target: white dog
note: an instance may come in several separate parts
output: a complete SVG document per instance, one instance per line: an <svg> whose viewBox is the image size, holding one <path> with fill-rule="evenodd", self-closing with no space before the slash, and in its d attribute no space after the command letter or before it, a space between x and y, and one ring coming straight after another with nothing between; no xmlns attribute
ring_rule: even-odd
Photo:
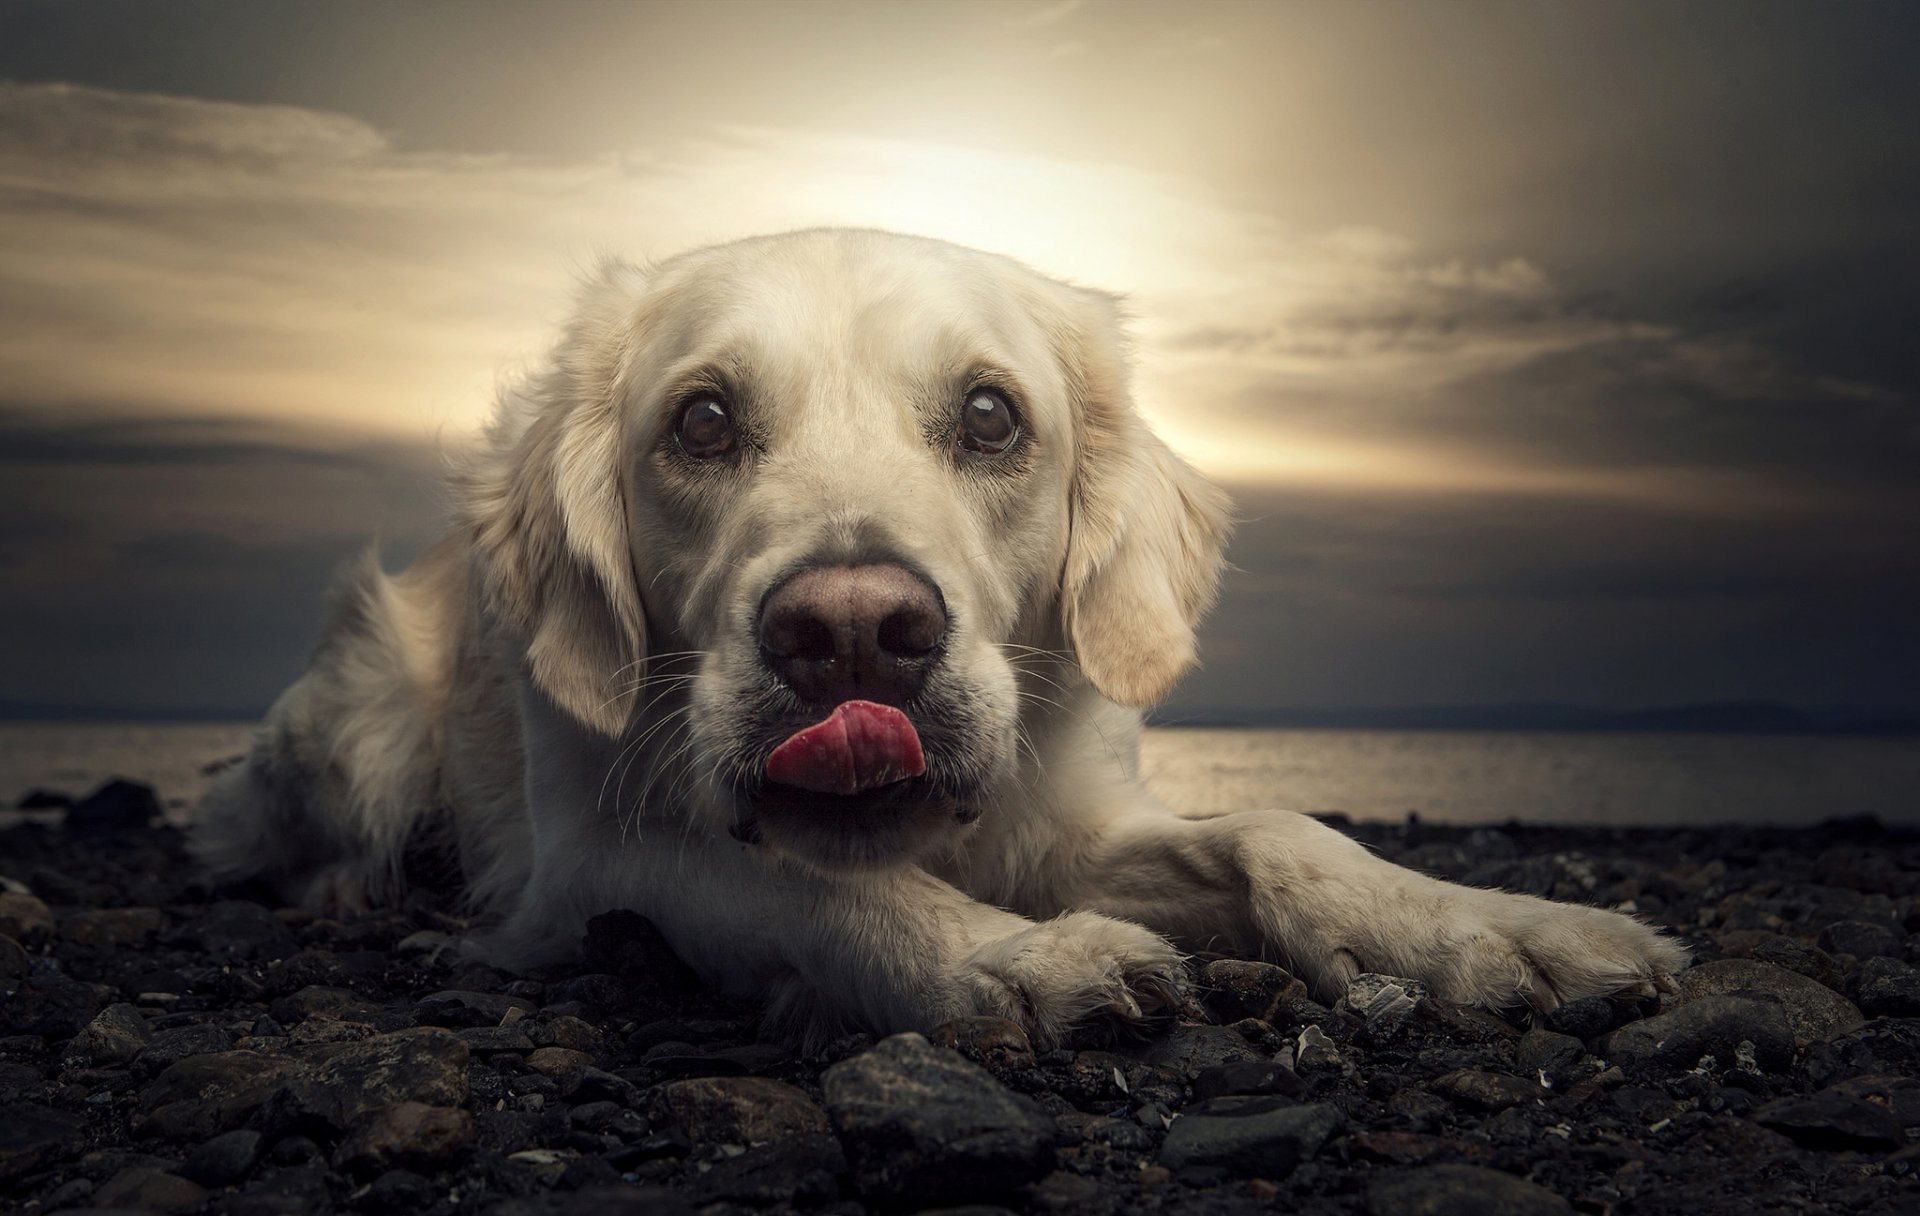
<svg viewBox="0 0 1920 1216"><path fill-rule="evenodd" d="M458 478L461 527L399 576L368 564L346 583L310 668L273 707L248 756L207 795L194 842L219 877L263 876L309 907L355 907L396 895L403 847L419 832L446 832L477 907L495 923L482 948L509 964L564 957L594 913L628 907L650 917L689 964L728 989L769 998L775 1022L798 1034L921 1028L974 1012L1017 1018L1045 1042L1092 1013L1137 1017L1178 991L1182 947L1210 946L1281 961L1326 997L1362 970L1417 977L1454 1000L1547 1007L1582 996L1663 986L1685 951L1625 915L1445 883L1390 864L1309 817L1274 811L1183 817L1161 806L1136 779L1137 708L1159 699L1195 661L1194 625L1216 593L1227 502L1147 430L1131 405L1116 300L1043 277L1001 257L881 232L822 229L698 250L648 270L612 263L588 286L545 371L504 393L483 451Z"/></svg>

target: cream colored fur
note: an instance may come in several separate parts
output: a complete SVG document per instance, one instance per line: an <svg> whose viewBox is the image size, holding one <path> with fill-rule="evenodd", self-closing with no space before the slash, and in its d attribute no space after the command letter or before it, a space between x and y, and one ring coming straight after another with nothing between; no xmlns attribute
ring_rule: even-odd
<svg viewBox="0 0 1920 1216"><path fill-rule="evenodd" d="M921 1028L970 1012L1017 1017L1046 1041L1087 1016L1137 1017L1168 1001L1181 983L1180 949L1223 947L1284 962L1328 997L1361 969L1413 976L1456 1000L1537 1005L1659 985L1685 960L1681 946L1621 914L1446 884L1390 864L1313 819L1279 811L1184 819L1161 806L1135 776L1139 709L1164 695L1195 660L1194 625L1213 599L1227 524L1226 500L1149 432L1130 402L1117 303L969 249L881 233L824 229L700 250L646 271L611 263L587 289L547 368L505 392L482 451L458 475L461 527L402 575L364 565L348 578L310 669L272 708L246 763L222 776L202 806L194 847L218 877L263 876L313 908L359 907L396 898L408 841L433 836L458 856L470 895L492 927L475 946L510 965L566 957L594 913L630 907L653 919L686 960L721 986L767 997L776 1023L798 1034ZM908 561L940 587L952 623L929 714L953 719L941 758L978 819L904 819L837 833L802 821L754 845L730 837L730 781L765 760L745 742L778 693L753 641L757 605L779 575L805 562L872 559ZM667 428L686 387L717 378L739 387L753 440L737 464L692 470L672 456ZM969 378L985 369L1016 383L1030 442L1019 466L970 466L947 441Z"/></svg>

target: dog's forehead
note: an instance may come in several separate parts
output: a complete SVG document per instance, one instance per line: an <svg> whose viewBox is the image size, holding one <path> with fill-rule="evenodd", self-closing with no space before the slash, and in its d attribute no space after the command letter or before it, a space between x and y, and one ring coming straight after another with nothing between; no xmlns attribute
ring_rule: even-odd
<svg viewBox="0 0 1920 1216"><path fill-rule="evenodd" d="M677 275L672 291L686 302L694 321L681 332L691 350L713 352L725 361L751 363L762 373L842 362L870 374L892 370L915 376L972 363L1015 363L1032 369L1047 365L1050 331L1041 307L1051 282L1007 259L933 241L871 233L821 233L721 247Z"/></svg>

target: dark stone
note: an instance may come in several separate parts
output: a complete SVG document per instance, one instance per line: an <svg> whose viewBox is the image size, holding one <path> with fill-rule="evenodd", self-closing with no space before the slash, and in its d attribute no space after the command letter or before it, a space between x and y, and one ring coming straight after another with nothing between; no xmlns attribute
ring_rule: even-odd
<svg viewBox="0 0 1920 1216"><path fill-rule="evenodd" d="M1696 965L1683 973L1680 983L1683 1001L1750 990L1777 996L1786 1012L1797 1048L1858 1028L1864 1020L1859 1010L1842 996L1810 978L1766 963L1742 959L1725 959Z"/></svg>
<svg viewBox="0 0 1920 1216"><path fill-rule="evenodd" d="M96 1065L123 1065L129 1063L147 1047L151 1033L147 1018L133 1005L118 1002L101 1011L74 1038L67 1048L67 1058Z"/></svg>
<svg viewBox="0 0 1920 1216"><path fill-rule="evenodd" d="M404 1030L338 1045L324 1062L288 1081L261 1110L261 1127L270 1135L301 1133L331 1136L347 1130L360 1118L388 1104L409 1102L431 1107L457 1107L466 1101L469 1053L465 1044L445 1029L423 1027Z"/></svg>
<svg viewBox="0 0 1920 1216"><path fill-rule="evenodd" d="M1721 1068L1738 1068L1740 1043L1752 1042L1754 1065L1767 1072L1781 1072L1792 1063L1794 1044L1792 1025L1782 1003L1755 995L1706 995L1656 1017L1629 1024L1607 1036L1600 1045L1601 1055L1624 1066L1679 1072L1694 1068L1703 1057L1713 1055Z"/></svg>
<svg viewBox="0 0 1920 1216"><path fill-rule="evenodd" d="M1222 1024L1252 1018L1272 1022L1285 1001L1291 998L1304 998L1307 994L1305 985L1281 967L1261 962L1226 959L1208 963L1202 970L1197 987L1202 1001L1210 1013Z"/></svg>
<svg viewBox="0 0 1920 1216"><path fill-rule="evenodd" d="M0 1118L0 1182L16 1178L79 1153L85 1146L86 1120L79 1115L35 1104L22 1104L9 1107L6 1118Z"/></svg>
<svg viewBox="0 0 1920 1216"><path fill-rule="evenodd" d="M1007 1193L1044 1174L1053 1162L1054 1123L1035 1103L1002 1087L986 1070L951 1051L939 1049L917 1034L900 1034L883 1040L870 1052L833 1064L822 1077L827 1107L851 1162L859 1188L867 1194L905 1200L953 1200Z"/></svg>
<svg viewBox="0 0 1920 1216"><path fill-rule="evenodd" d="M1159 1155L1159 1163L1176 1170L1192 1167L1215 1168L1232 1173L1274 1179L1288 1177L1300 1163L1312 1157L1343 1121L1339 1110L1326 1104L1297 1105L1278 1097L1226 1097L1190 1106L1169 1128Z"/></svg>
<svg viewBox="0 0 1920 1216"><path fill-rule="evenodd" d="M220 960L279 960L297 952L298 942L292 932L264 906L247 901L232 900L214 903L196 920L191 936L202 952Z"/></svg>
<svg viewBox="0 0 1920 1216"><path fill-rule="evenodd" d="M1367 1185L1366 1200L1369 1216L1490 1216L1571 1216L1573 1209L1565 1199L1533 1183L1499 1171L1471 1165L1448 1164L1377 1176Z"/></svg>
<svg viewBox="0 0 1920 1216"><path fill-rule="evenodd" d="M317 1164L279 1171L255 1183L225 1201L226 1216L325 1216L334 1210L325 1169Z"/></svg>
<svg viewBox="0 0 1920 1216"><path fill-rule="evenodd" d="M216 1025L196 1024L156 1032L134 1062L136 1074L144 1078L154 1075L182 1059L192 1056L214 1054L225 1051L233 1046L226 1032Z"/></svg>
<svg viewBox="0 0 1920 1216"><path fill-rule="evenodd" d="M1829 924L1821 930L1817 940L1818 948L1832 955L1851 955L1860 960L1878 956L1897 958L1901 956L1903 940L1901 936L1883 924L1856 920L1844 920Z"/></svg>
<svg viewBox="0 0 1920 1216"><path fill-rule="evenodd" d="M1146 1063L1169 1069L1189 1080L1205 1069L1227 1064L1261 1060L1260 1055L1249 1046L1241 1035L1227 1027L1203 1025L1178 1025L1152 1043L1145 1054Z"/></svg>
<svg viewBox="0 0 1920 1216"><path fill-rule="evenodd" d="M474 1138L474 1117L464 1109L425 1105L411 1100L387 1104L356 1122L336 1161L346 1171L368 1177L393 1168L433 1171L455 1162Z"/></svg>
<svg viewBox="0 0 1920 1216"><path fill-rule="evenodd" d="M78 1034L106 1004L111 992L101 986L73 980L59 974L37 973L28 976L0 1006L0 1033L34 1035L57 1041L69 1040Z"/></svg>
<svg viewBox="0 0 1920 1216"><path fill-rule="evenodd" d="M1620 1025L1632 1011L1607 997L1595 996L1569 1002L1547 1012L1544 1016L1545 1026L1554 1032L1583 1040L1594 1039Z"/></svg>
<svg viewBox="0 0 1920 1216"><path fill-rule="evenodd" d="M1903 1140L1901 1124L1890 1109L1873 1102L1829 1090L1806 1097L1786 1097L1770 1102L1754 1111L1753 1122L1783 1134L1805 1147L1816 1149L1845 1149L1888 1150L1899 1147Z"/></svg>
<svg viewBox="0 0 1920 1216"><path fill-rule="evenodd" d="M1431 1083L1430 1089L1474 1111L1494 1112L1527 1103L1536 1102L1550 1095L1537 1082L1477 1069L1463 1069L1444 1075Z"/></svg>
<svg viewBox="0 0 1920 1216"><path fill-rule="evenodd" d="M153 940L166 926L166 915L156 908L113 908L79 912L63 918L59 926L60 937L81 946L114 947L143 945Z"/></svg>
<svg viewBox="0 0 1920 1216"><path fill-rule="evenodd" d="M136 1133L174 1139L202 1139L239 1127L289 1079L301 1070L295 1061L252 1051L239 1050L183 1058L162 1071L141 1093L140 1104L144 1114L135 1122Z"/></svg>
<svg viewBox="0 0 1920 1216"><path fill-rule="evenodd" d="M491 1026L463 1029L457 1032L459 1038L471 1052L477 1055L490 1055L504 1052L527 1053L533 1050L534 1045L525 1031L516 1026Z"/></svg>
<svg viewBox="0 0 1920 1216"><path fill-rule="evenodd" d="M30 893L0 889L0 934L15 941L37 946L52 935L56 926L52 913L43 901Z"/></svg>
<svg viewBox="0 0 1920 1216"><path fill-rule="evenodd" d="M1862 1012L1873 1017L1920 1017L1920 970L1890 958L1874 957L1865 961L1860 968L1858 980L1858 1002Z"/></svg>
<svg viewBox="0 0 1920 1216"><path fill-rule="evenodd" d="M1033 1046L1027 1032L1019 1024L1006 1019L986 1016L974 1016L949 1021L929 1032L930 1041L937 1046L955 1049L962 1055L998 1073L1009 1069L1031 1067L1035 1061Z"/></svg>
<svg viewBox="0 0 1920 1216"><path fill-rule="evenodd" d="M1515 1048L1515 1064L1527 1072L1544 1072L1552 1076L1572 1067L1586 1056L1586 1047L1580 1039L1535 1026L1522 1036Z"/></svg>
<svg viewBox="0 0 1920 1216"><path fill-rule="evenodd" d="M826 1132L830 1129L825 1113L801 1090L784 1082L754 1077L685 1079L665 1085L660 1097L667 1116L696 1144L718 1143L755 1145L793 1135Z"/></svg>
<svg viewBox="0 0 1920 1216"><path fill-rule="evenodd" d="M202 1206L208 1198L205 1188L183 1177L156 1169L136 1167L124 1170L98 1187L90 1198L95 1208L102 1209L124 1209L175 1212L187 1211Z"/></svg>
<svg viewBox="0 0 1920 1216"><path fill-rule="evenodd" d="M689 1216L695 1210L689 1197L661 1188L624 1185L595 1187L570 1192L554 1191L507 1199L486 1209L486 1216Z"/></svg>
<svg viewBox="0 0 1920 1216"><path fill-rule="evenodd" d="M72 797L65 793L36 787L28 791L16 801L15 806L21 810L50 810L70 807L73 802Z"/></svg>
<svg viewBox="0 0 1920 1216"><path fill-rule="evenodd" d="M695 1194L701 1203L724 1201L764 1207L778 1204L811 1207L839 1197L842 1179L850 1170L838 1142L829 1133L817 1132L798 1134L750 1148L746 1153L717 1162L698 1182Z"/></svg>
<svg viewBox="0 0 1920 1216"><path fill-rule="evenodd" d="M163 816L163 807L151 786L114 777L68 808L65 820L68 830L80 832L117 832L145 828Z"/></svg>
<svg viewBox="0 0 1920 1216"><path fill-rule="evenodd" d="M357 1199L357 1207L376 1213L412 1213L424 1211L431 1207L435 1196L435 1186L426 1178L409 1170L395 1169L379 1175Z"/></svg>
<svg viewBox="0 0 1920 1216"><path fill-rule="evenodd" d="M1203 1101L1219 1097L1237 1095L1265 1095L1298 1096L1304 1088L1300 1077L1285 1065L1275 1061L1245 1061L1202 1069L1191 1081L1194 1099Z"/></svg>
<svg viewBox="0 0 1920 1216"><path fill-rule="evenodd" d="M263 1139L259 1132L251 1129L240 1129L215 1136L196 1145L189 1151L180 1170L181 1175L205 1187L218 1188L237 1184L248 1176L260 1159Z"/></svg>

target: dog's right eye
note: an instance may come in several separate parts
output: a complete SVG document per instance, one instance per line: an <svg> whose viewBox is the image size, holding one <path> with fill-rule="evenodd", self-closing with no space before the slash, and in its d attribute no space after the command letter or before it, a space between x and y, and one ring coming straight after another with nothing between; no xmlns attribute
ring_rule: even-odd
<svg viewBox="0 0 1920 1216"><path fill-rule="evenodd" d="M681 407L676 426L676 441L686 455L698 459L709 459L725 455L733 451L737 442L737 432L733 418L722 399L710 394L703 394L690 400Z"/></svg>

